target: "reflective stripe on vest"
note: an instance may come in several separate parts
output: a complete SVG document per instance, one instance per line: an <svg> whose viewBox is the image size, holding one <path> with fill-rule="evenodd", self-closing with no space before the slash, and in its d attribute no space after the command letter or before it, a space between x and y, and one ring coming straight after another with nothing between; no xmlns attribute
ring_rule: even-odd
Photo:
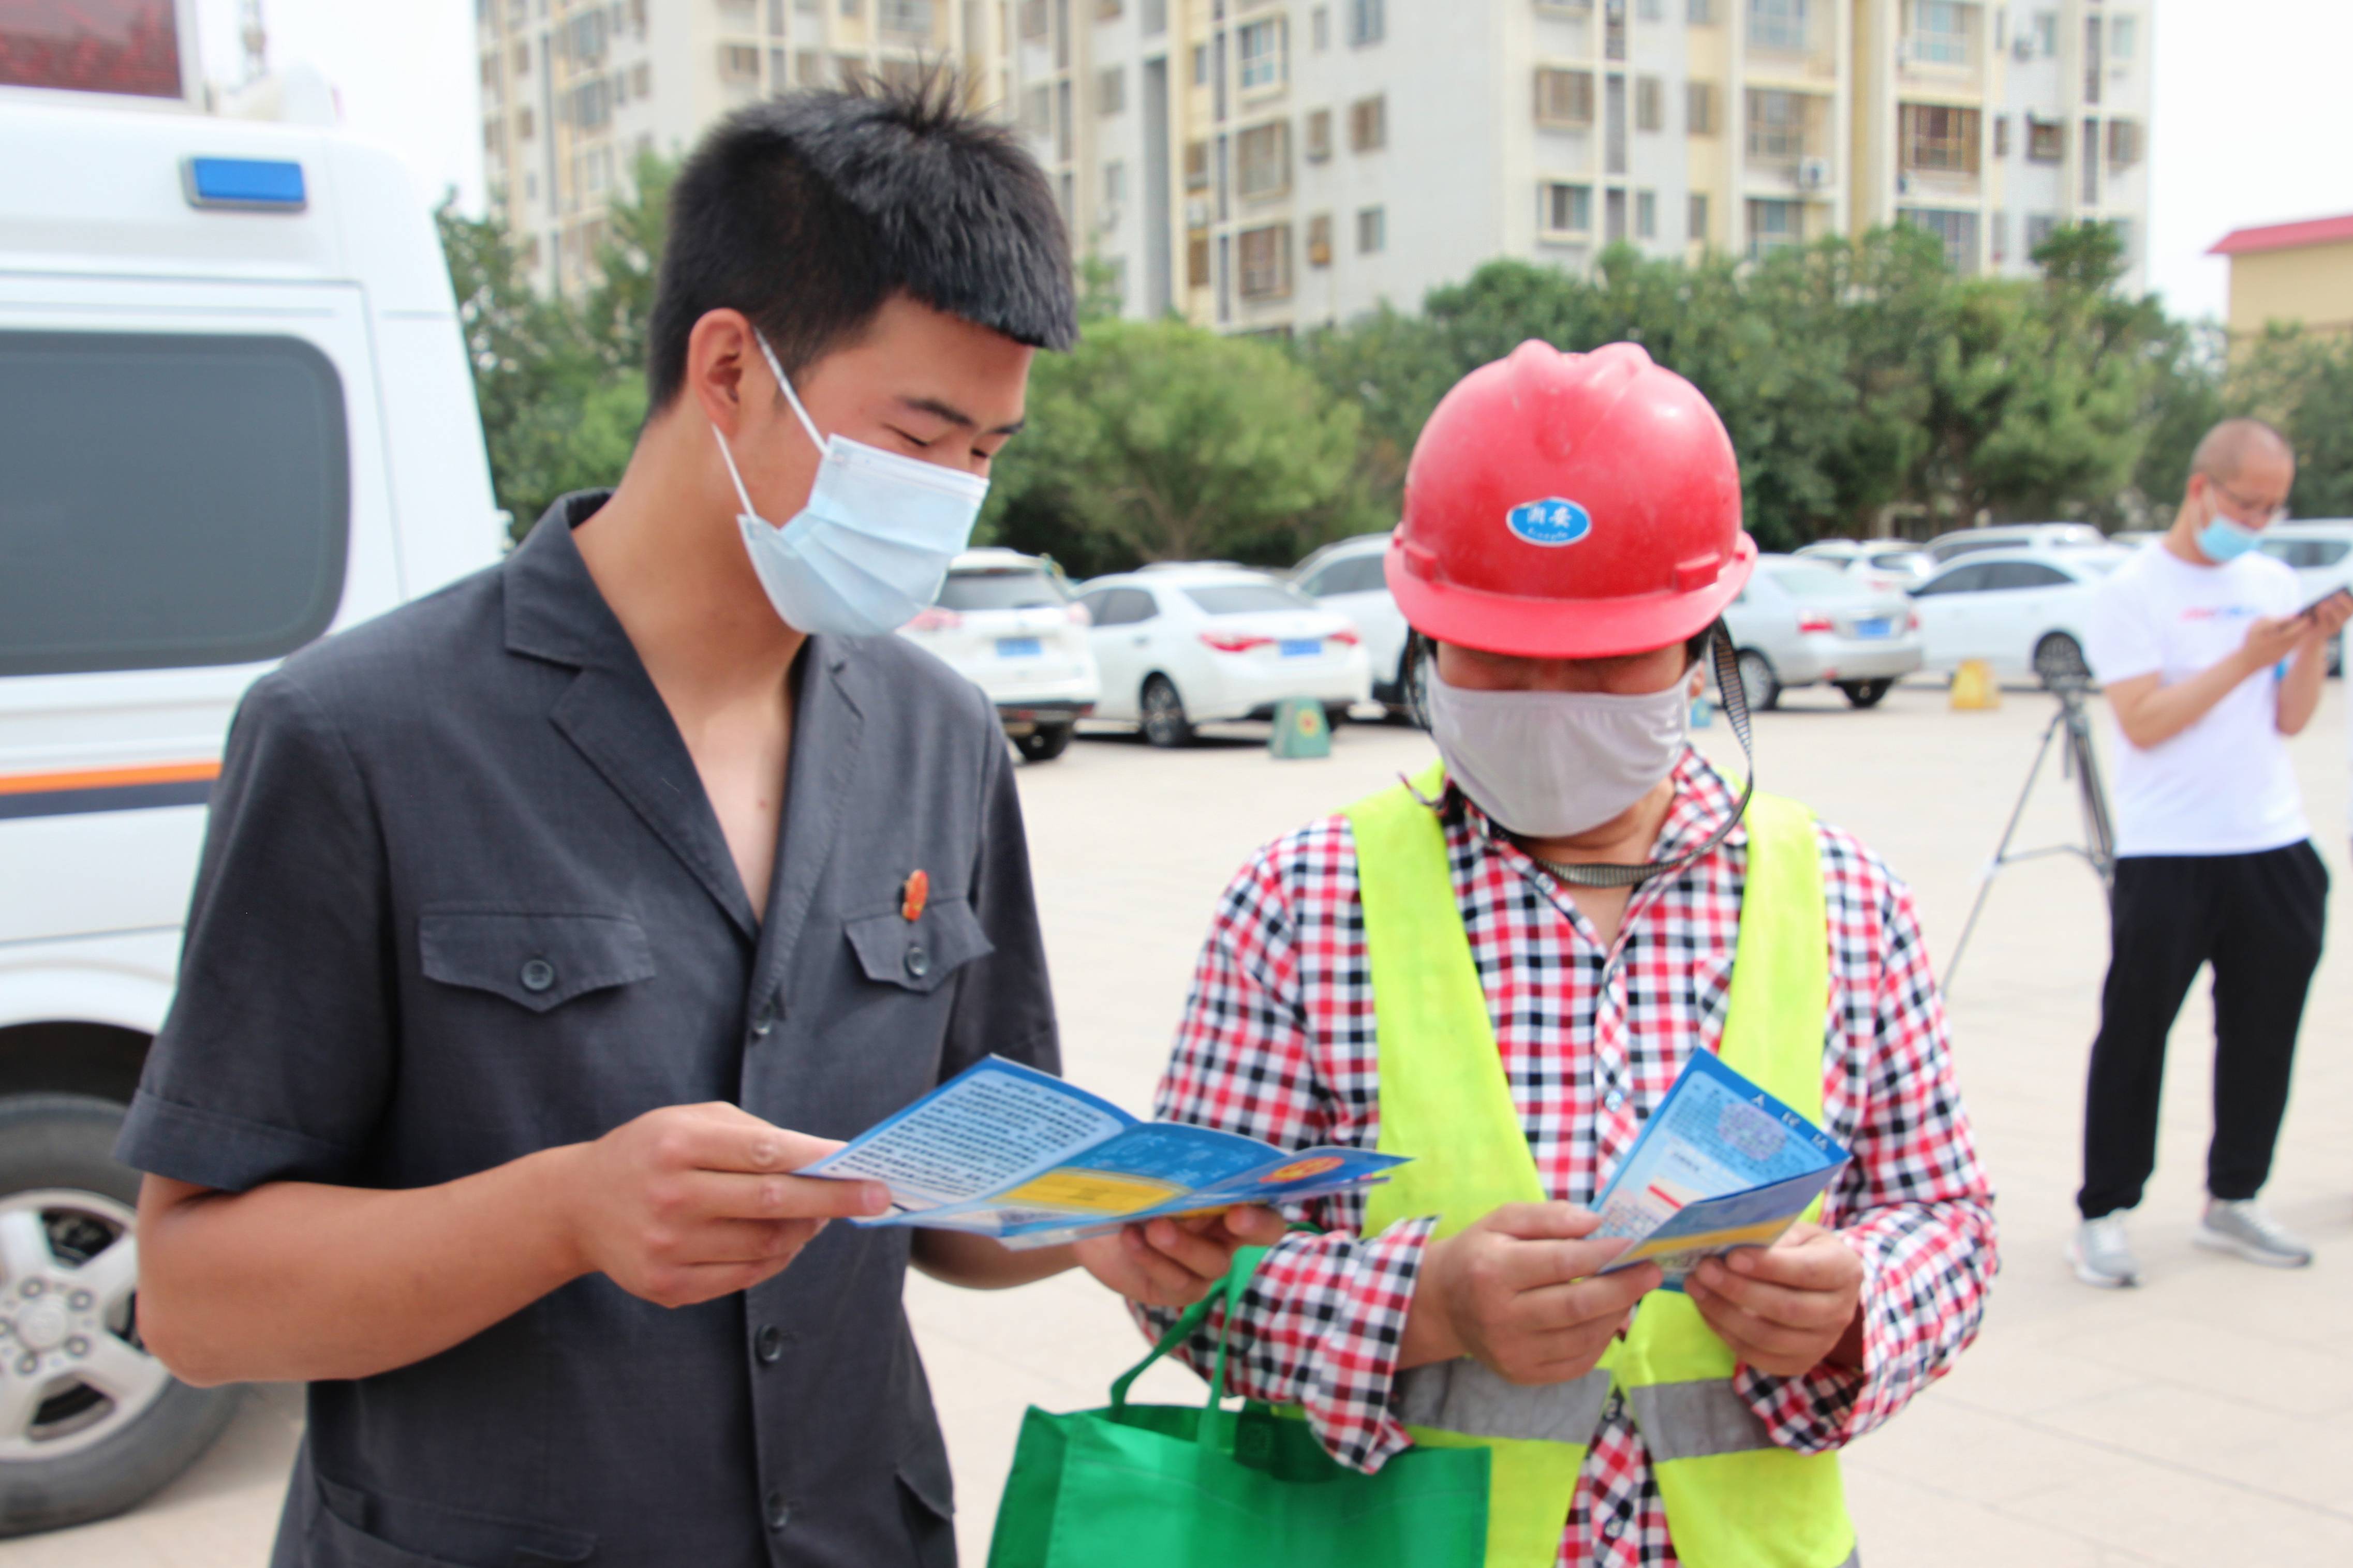
<svg viewBox="0 0 2353 1568"><path fill-rule="evenodd" d="M1622 1393L1649 1452L1679 1559L1690 1568L1843 1568L1856 1558L1835 1457L1780 1449L1734 1386L1735 1358L1682 1293L1659 1290L1644 1300L1628 1333L1587 1376L1563 1384L1523 1389L1469 1359L1412 1370L1398 1378L1398 1414L1419 1443L1487 1446L1493 1455L1488 1568L1546 1568L1554 1562L1586 1450L1613 1389ZM1377 1234L1402 1218L1436 1215L1435 1237L1450 1236L1503 1204L1546 1199L1496 1048L1493 1024L1454 896L1442 826L1427 805L1444 787L1437 766L1408 786L1392 787L1349 808L1376 1011L1381 1150L1415 1158L1367 1197L1365 1234ZM1810 814L1793 803L1758 795L1747 809L1748 860L1722 1058L1793 1108L1820 1121L1828 991L1827 928L1819 848Z"/></svg>

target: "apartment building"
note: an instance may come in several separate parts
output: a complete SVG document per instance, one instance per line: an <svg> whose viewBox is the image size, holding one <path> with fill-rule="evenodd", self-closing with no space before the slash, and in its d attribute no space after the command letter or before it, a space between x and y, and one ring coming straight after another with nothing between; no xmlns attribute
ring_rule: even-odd
<svg viewBox="0 0 2353 1568"><path fill-rule="evenodd" d="M837 85L860 76L892 79L941 61L961 68L976 108L1002 102L1008 88L998 47L1006 24L1003 0L477 0L486 181L492 208L518 242L533 285L543 290L575 292L587 286L607 230L608 204L627 192L640 152L681 155L710 123L735 108L802 87Z"/></svg>
<svg viewBox="0 0 2353 1568"><path fill-rule="evenodd" d="M1620 239L1663 258L1718 249L1744 255L1900 219L1934 230L1958 271L2025 273L2031 247L2053 224L2093 216L2119 224L2138 280L2144 234L2149 0L1018 0L1006 54L1016 123L1056 180L1078 250L1102 261L1131 316L1174 311L1224 330L1285 331L1345 319L1386 300L1411 309L1427 290L1505 255L1579 269Z"/></svg>

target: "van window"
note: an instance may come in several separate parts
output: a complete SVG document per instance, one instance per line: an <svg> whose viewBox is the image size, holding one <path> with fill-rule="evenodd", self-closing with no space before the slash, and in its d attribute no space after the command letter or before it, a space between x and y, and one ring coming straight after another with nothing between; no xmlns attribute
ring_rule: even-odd
<svg viewBox="0 0 2353 1568"><path fill-rule="evenodd" d="M1041 569L1027 568L952 571L944 580L937 603L942 608L963 611L1058 607L1067 603L1067 596L1054 578Z"/></svg>
<svg viewBox="0 0 2353 1568"><path fill-rule="evenodd" d="M345 413L339 376L325 356L310 344L284 336L0 331L0 676L223 665L275 658L311 640L328 626L343 596L350 500Z"/></svg>

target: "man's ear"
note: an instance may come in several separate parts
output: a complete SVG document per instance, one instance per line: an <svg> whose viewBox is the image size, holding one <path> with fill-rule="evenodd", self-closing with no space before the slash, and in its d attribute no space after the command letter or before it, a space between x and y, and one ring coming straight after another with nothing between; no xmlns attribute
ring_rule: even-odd
<svg viewBox="0 0 2353 1568"><path fill-rule="evenodd" d="M736 436L743 416L744 397L764 379L748 374L749 359L758 354L748 317L731 308L719 308L703 314L691 331L685 358L685 372L679 397L696 401L705 417L725 436Z"/></svg>

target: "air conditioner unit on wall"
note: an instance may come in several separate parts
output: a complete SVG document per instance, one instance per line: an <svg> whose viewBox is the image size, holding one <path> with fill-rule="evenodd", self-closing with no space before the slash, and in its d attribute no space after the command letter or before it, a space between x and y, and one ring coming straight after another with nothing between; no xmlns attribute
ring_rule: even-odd
<svg viewBox="0 0 2353 1568"><path fill-rule="evenodd" d="M2011 45L2011 53L2014 59L2021 63L2028 62L2035 58L2035 45L2031 34L2021 32L2013 38Z"/></svg>
<svg viewBox="0 0 2353 1568"><path fill-rule="evenodd" d="M1800 189L1811 191L1823 189L1831 182L1831 168L1829 159L1820 157L1810 157L1800 160L1798 168L1798 184Z"/></svg>

